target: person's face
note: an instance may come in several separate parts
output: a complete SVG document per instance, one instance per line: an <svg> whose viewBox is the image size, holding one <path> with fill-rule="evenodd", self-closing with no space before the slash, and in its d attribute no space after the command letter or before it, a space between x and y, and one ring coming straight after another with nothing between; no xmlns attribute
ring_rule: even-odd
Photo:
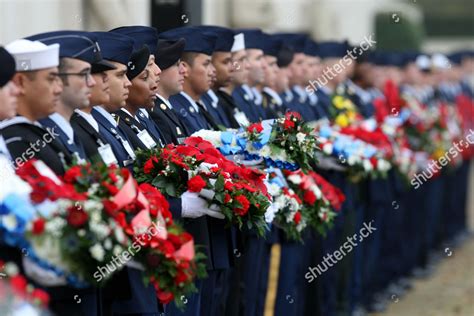
<svg viewBox="0 0 474 316"><path fill-rule="evenodd" d="M264 80L264 73L266 64L264 58L263 51L259 49L247 49L247 54L250 70L249 68L248 80L248 84L252 86L257 86L255 85L263 84Z"/></svg>
<svg viewBox="0 0 474 316"><path fill-rule="evenodd" d="M157 86L156 77L151 75L152 67L147 67L136 77L131 80L132 84L129 89L129 96L126 103L136 107L141 107L150 108L154 106L154 101L156 98L156 92Z"/></svg>
<svg viewBox="0 0 474 316"><path fill-rule="evenodd" d="M63 89L63 85L58 75L58 69L56 66L27 73L21 72L16 74L13 80L19 89L19 97L28 108L29 113L33 116L32 118L36 120L46 117L55 112L60 99L61 93Z"/></svg>
<svg viewBox="0 0 474 316"><path fill-rule="evenodd" d="M84 74L82 75L68 75L62 76L63 80L63 90L61 94L61 100L63 104L72 109L81 109L87 107L90 103L91 89L95 86L96 82L90 73L91 69L91 65L84 61L76 59L67 58L67 66L65 70L66 73L77 74Z"/></svg>
<svg viewBox="0 0 474 316"><path fill-rule="evenodd" d="M332 75L330 71L326 72L332 77L331 81L337 84L344 82L344 79L345 81L347 77L347 73L345 69L346 68L341 67L341 62L340 64L341 59L337 58L328 58L324 60L324 69L328 68L332 71ZM334 66L337 64L339 66Z"/></svg>
<svg viewBox="0 0 474 316"><path fill-rule="evenodd" d="M109 103L110 99L110 94L109 77L108 72L104 71L99 73L93 74L92 75L96 84L91 88L90 105L100 105Z"/></svg>
<svg viewBox="0 0 474 316"><path fill-rule="evenodd" d="M153 81L154 79L156 83L159 84L161 78L160 76L162 72L162 71L159 67L155 62L155 58L154 54L150 54L149 60L147 66L150 72L150 74L149 74Z"/></svg>
<svg viewBox="0 0 474 316"><path fill-rule="evenodd" d="M305 60L305 69L306 69L305 73L305 77L304 81L307 82L308 82L317 78L315 76L318 65L318 58L313 56L306 55Z"/></svg>
<svg viewBox="0 0 474 316"><path fill-rule="evenodd" d="M248 84L248 76L250 68L250 65L248 61L247 54L246 50L240 50L232 54L232 64L233 68L232 75L233 84L237 85Z"/></svg>
<svg viewBox="0 0 474 316"><path fill-rule="evenodd" d="M291 72L291 76L290 85L299 85L304 84L306 59L305 54L301 53L295 53L294 57L288 68Z"/></svg>
<svg viewBox="0 0 474 316"><path fill-rule="evenodd" d="M288 67L284 67L286 68L278 68L277 74L275 82L275 88L276 92L281 93L289 89L289 85L290 71Z"/></svg>
<svg viewBox="0 0 474 316"><path fill-rule="evenodd" d="M6 85L0 88L0 121L14 117L16 115L17 103L17 97L19 93L19 90L16 85L13 81L9 81Z"/></svg>
<svg viewBox="0 0 474 316"><path fill-rule="evenodd" d="M125 106L129 93L129 87L131 86L131 82L129 80L126 75L127 69L126 65L117 62L113 62L114 66L117 68L112 70L107 71L109 79L109 85L110 89L109 93L110 95L110 99L108 103L104 104L108 112L116 111Z"/></svg>
<svg viewBox="0 0 474 316"><path fill-rule="evenodd" d="M416 65L415 63L410 63L405 67L403 75L403 81L408 84L416 84L420 83L421 79L421 73L419 69Z"/></svg>
<svg viewBox="0 0 474 316"><path fill-rule="evenodd" d="M231 82L232 78L233 65L232 64L232 53L228 52L214 52L212 56L212 63L216 70L216 80L215 85L217 88L224 87L228 86Z"/></svg>
<svg viewBox="0 0 474 316"><path fill-rule="evenodd" d="M192 65L191 65L183 61L185 81L186 79L194 91L198 94L202 94L211 88L212 84L212 80L215 70L211 62L211 56L204 54L198 53L194 58Z"/></svg>
<svg viewBox="0 0 474 316"><path fill-rule="evenodd" d="M279 68L277 64L277 57L267 55L264 57L266 65L264 73L265 75L265 85L269 87L274 88L276 83L276 77L278 74L278 70Z"/></svg>
<svg viewBox="0 0 474 316"><path fill-rule="evenodd" d="M162 71L160 76L161 78L159 85L159 89L163 91L168 95L173 95L178 93L183 90L184 76L184 65L179 59L175 64L168 68L163 70Z"/></svg>

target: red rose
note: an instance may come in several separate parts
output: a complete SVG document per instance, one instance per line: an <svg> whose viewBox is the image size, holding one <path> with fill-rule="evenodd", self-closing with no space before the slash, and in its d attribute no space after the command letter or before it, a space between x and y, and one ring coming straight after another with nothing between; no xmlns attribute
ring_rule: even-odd
<svg viewBox="0 0 474 316"><path fill-rule="evenodd" d="M284 129L287 130L293 129L295 127L295 123L291 120L287 119L284 122Z"/></svg>
<svg viewBox="0 0 474 316"><path fill-rule="evenodd" d="M294 216L294 221L297 226L300 223L301 219L301 213L298 211L297 211Z"/></svg>
<svg viewBox="0 0 474 316"><path fill-rule="evenodd" d="M171 258L176 250L174 246L170 241L166 240L165 240L159 248L164 253L166 258Z"/></svg>
<svg viewBox="0 0 474 316"><path fill-rule="evenodd" d="M263 128L261 123L253 123L255 124L251 124L247 129L247 131L253 133L251 132L255 132L259 133L263 131Z"/></svg>
<svg viewBox="0 0 474 316"><path fill-rule="evenodd" d="M73 166L73 167L66 171L65 175L64 176L64 181L68 183L72 183L76 182L76 179L80 177L82 175L82 171L80 166Z"/></svg>
<svg viewBox="0 0 474 316"><path fill-rule="evenodd" d="M317 199L315 194L310 190L306 191L305 192L303 198L303 199L306 203L313 206Z"/></svg>
<svg viewBox="0 0 474 316"><path fill-rule="evenodd" d="M109 200L106 200L106 199L102 201L104 208L105 211L109 216L114 217L116 216L119 210L117 204Z"/></svg>
<svg viewBox="0 0 474 316"><path fill-rule="evenodd" d="M88 214L81 209L83 208L78 208L74 206L75 207L70 207L68 210L67 221L71 226L76 227L81 227L87 222L88 218Z"/></svg>
<svg viewBox="0 0 474 316"><path fill-rule="evenodd" d="M108 190L110 194L114 196L115 195L119 192L119 189L115 186L110 184L105 181L102 181L102 186L103 186Z"/></svg>
<svg viewBox="0 0 474 316"><path fill-rule="evenodd" d="M35 235L39 235L43 233L44 231L45 223L44 219L40 218L38 218L33 222L32 233Z"/></svg>
<svg viewBox="0 0 474 316"><path fill-rule="evenodd" d="M144 173L147 174L151 173L153 171L154 167L154 162L158 162L158 159L156 157L152 157L145 162L144 167Z"/></svg>
<svg viewBox="0 0 474 316"><path fill-rule="evenodd" d="M32 293L31 292L31 296L35 302L38 302L40 306L46 307L48 306L50 299L50 297L48 293L43 290L39 289L34 289Z"/></svg>
<svg viewBox="0 0 474 316"><path fill-rule="evenodd" d="M15 275L15 276L10 277L10 285L12 289L17 295L22 296L26 293L27 281L23 276L19 275Z"/></svg>
<svg viewBox="0 0 474 316"><path fill-rule="evenodd" d="M247 198L243 195L239 195L234 198L235 202L236 201L242 206L234 209L235 213L240 216L244 216L247 213L250 206L250 203Z"/></svg>
<svg viewBox="0 0 474 316"><path fill-rule="evenodd" d="M173 301L174 297L173 293L165 291L157 290L157 296L161 303L163 304L167 304Z"/></svg>
<svg viewBox="0 0 474 316"><path fill-rule="evenodd" d="M188 189L191 192L199 192L206 186L206 182L203 180L201 176L197 175L190 179L189 179L187 183Z"/></svg>
<svg viewBox="0 0 474 316"><path fill-rule="evenodd" d="M188 270L190 268L190 264L189 261L181 261L180 263L179 261L178 267L179 269L184 270Z"/></svg>
<svg viewBox="0 0 474 316"><path fill-rule="evenodd" d="M188 280L188 276L182 271L178 271L174 279L175 284L178 286L183 283L187 282Z"/></svg>
<svg viewBox="0 0 474 316"><path fill-rule="evenodd" d="M232 199L230 195L226 193L224 198L224 202L225 204L230 202Z"/></svg>

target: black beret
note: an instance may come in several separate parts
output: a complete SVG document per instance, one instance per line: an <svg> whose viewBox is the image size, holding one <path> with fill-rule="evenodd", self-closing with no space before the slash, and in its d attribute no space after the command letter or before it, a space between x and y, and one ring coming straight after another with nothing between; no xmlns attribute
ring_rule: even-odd
<svg viewBox="0 0 474 316"><path fill-rule="evenodd" d="M161 39L158 41L157 50L156 54L155 59L156 64L163 70L168 68L175 64L181 57L185 47L185 39L182 38L178 40L169 40Z"/></svg>
<svg viewBox="0 0 474 316"><path fill-rule="evenodd" d="M127 76L129 80L132 80L137 76L147 67L150 55L150 51L147 45L143 45L141 49L133 51L130 60L127 64Z"/></svg>
<svg viewBox="0 0 474 316"><path fill-rule="evenodd" d="M13 57L7 50L2 47L0 47L0 66L1 64L0 71L0 88L7 84L11 79L15 73L15 61Z"/></svg>

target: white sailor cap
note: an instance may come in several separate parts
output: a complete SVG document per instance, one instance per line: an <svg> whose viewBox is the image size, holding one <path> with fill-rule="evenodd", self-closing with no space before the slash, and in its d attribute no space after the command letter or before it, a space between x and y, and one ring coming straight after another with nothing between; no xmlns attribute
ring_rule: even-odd
<svg viewBox="0 0 474 316"><path fill-rule="evenodd" d="M39 41L32 41L24 39L18 39L5 46L5 49L14 57L16 65L16 72L33 71L53 67L57 67L59 64L59 44L55 44L47 45Z"/></svg>
<svg viewBox="0 0 474 316"><path fill-rule="evenodd" d="M431 60L429 56L425 55L419 55L416 59L416 64L420 70L430 70L431 66Z"/></svg>
<svg viewBox="0 0 474 316"><path fill-rule="evenodd" d="M231 49L231 52L235 52L237 51L244 50L245 48L245 44L244 35L243 33L239 33L234 35L234 41L233 45Z"/></svg>
<svg viewBox="0 0 474 316"><path fill-rule="evenodd" d="M431 59L432 63L432 66L436 69L447 69L451 67L450 61L446 55L440 53L436 53L435 55L434 53Z"/></svg>

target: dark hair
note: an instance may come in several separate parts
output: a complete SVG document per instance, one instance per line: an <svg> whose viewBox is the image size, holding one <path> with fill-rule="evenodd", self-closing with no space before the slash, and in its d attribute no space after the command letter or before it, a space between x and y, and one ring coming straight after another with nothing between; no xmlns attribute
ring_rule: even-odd
<svg viewBox="0 0 474 316"><path fill-rule="evenodd" d="M181 61L185 62L191 66L193 66L195 58L197 57L199 53L195 52L183 52L183 53L181 57Z"/></svg>

